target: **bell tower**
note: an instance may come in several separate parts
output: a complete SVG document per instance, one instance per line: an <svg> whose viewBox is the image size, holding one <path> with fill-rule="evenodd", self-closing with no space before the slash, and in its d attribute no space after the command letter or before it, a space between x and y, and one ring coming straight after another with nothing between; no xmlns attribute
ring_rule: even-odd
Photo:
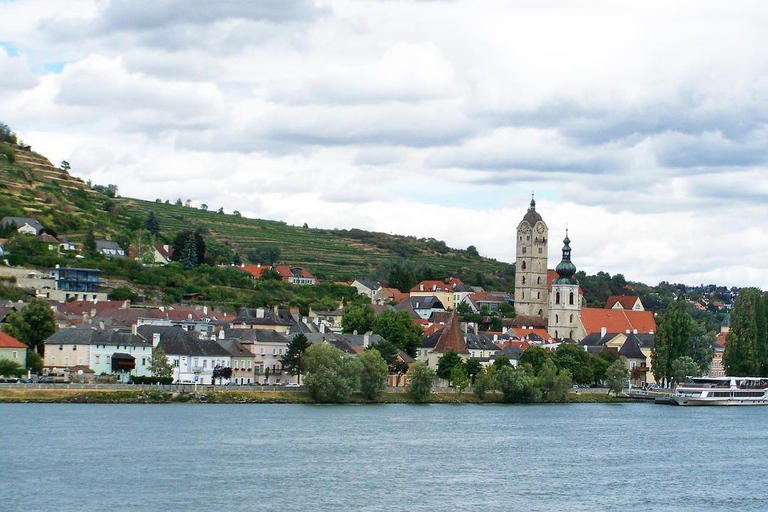
<svg viewBox="0 0 768 512"><path fill-rule="evenodd" d="M556 270L558 277L553 280L549 300L549 311L548 330L551 335L558 339L569 338L576 340L580 337L579 333L581 305L582 299L579 293L579 284L575 278L576 268L571 259L570 240L566 229L566 235L563 241L562 258L561 262L557 265Z"/></svg>
<svg viewBox="0 0 768 512"><path fill-rule="evenodd" d="M536 203L532 196L529 208L524 217L517 227L516 254L515 301L515 311L517 315L530 316L537 316L544 319L548 319L547 256L548 228L541 216L535 209Z"/></svg>

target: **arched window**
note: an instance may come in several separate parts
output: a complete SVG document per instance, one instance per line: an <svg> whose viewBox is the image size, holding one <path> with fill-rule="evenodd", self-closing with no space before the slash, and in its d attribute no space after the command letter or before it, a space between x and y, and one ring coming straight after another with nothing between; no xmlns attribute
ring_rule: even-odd
<svg viewBox="0 0 768 512"><path fill-rule="evenodd" d="M555 323L559 323L559 315L556 314L555 317Z"/></svg>
<svg viewBox="0 0 768 512"><path fill-rule="evenodd" d="M559 338L559 335L557 329L555 332L555 338Z"/></svg>
<svg viewBox="0 0 768 512"><path fill-rule="evenodd" d="M569 304L572 305L574 304L574 293L572 292L570 292L569 299Z"/></svg>
<svg viewBox="0 0 768 512"><path fill-rule="evenodd" d="M541 277L539 277L541 276L537 277L537 284L539 284L540 286L541 282Z"/></svg>
<svg viewBox="0 0 768 512"><path fill-rule="evenodd" d="M526 263L524 260L522 263L522 270L526 270Z"/></svg>
<svg viewBox="0 0 768 512"><path fill-rule="evenodd" d="M571 322L572 324L573 320L573 314L571 314L570 317L569 322Z"/></svg>
<svg viewBox="0 0 768 512"><path fill-rule="evenodd" d="M540 292L537 291L536 296L537 299L540 299Z"/></svg>
<svg viewBox="0 0 768 512"><path fill-rule="evenodd" d="M561 292L557 291L555 297L555 304L560 304L560 293Z"/></svg>
<svg viewBox="0 0 768 512"><path fill-rule="evenodd" d="M543 317L543 311L541 309L538 311L538 315L539 317Z"/></svg>
<svg viewBox="0 0 768 512"><path fill-rule="evenodd" d="M526 279L525 276L522 276L522 284L524 285L526 283Z"/></svg>

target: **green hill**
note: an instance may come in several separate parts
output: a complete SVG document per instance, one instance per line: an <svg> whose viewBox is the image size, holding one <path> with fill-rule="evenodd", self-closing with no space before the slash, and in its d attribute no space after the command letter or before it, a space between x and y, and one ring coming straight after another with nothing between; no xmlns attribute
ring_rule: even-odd
<svg viewBox="0 0 768 512"><path fill-rule="evenodd" d="M158 217L161 230L159 243L172 242L178 232L190 229L200 229L208 244L226 259L228 254L236 254L239 261L256 263L255 251L270 247L280 250L279 263L304 266L322 280L347 281L357 278L386 278L393 267L398 265L412 270L416 277L432 278L459 277L468 282L511 291L514 280L514 265L482 257L471 251L451 249L439 240L400 236L357 230L329 230L292 226L283 222L246 218L237 215L213 212L176 204L110 196L114 189L89 184L52 165L43 155L14 148L14 163L0 156L0 215L21 215L35 217L58 236L65 236L74 241L82 241L88 229L93 229L97 238L108 238L127 244L135 230L140 229L151 210Z"/></svg>

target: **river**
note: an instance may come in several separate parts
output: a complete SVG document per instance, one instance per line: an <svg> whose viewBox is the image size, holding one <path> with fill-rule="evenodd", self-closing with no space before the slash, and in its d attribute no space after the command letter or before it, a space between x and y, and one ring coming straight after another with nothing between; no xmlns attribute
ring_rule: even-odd
<svg viewBox="0 0 768 512"><path fill-rule="evenodd" d="M762 450L768 446L768 407L690 408L646 404L492 405L389 405L319 406L297 405L189 405L4 404L0 406L2 470L0 481L0 510L17 511L129 510L134 511L318 511L507 511L609 510L672 511L740 511L768 509L768 463Z"/></svg>

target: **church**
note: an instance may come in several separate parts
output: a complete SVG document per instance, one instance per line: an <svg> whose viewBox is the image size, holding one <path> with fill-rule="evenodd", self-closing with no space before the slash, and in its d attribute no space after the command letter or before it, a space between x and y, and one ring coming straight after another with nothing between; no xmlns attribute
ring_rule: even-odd
<svg viewBox="0 0 768 512"><path fill-rule="evenodd" d="M566 228L562 251L562 259L554 270L548 269L548 246L549 228L536 208L535 198L532 198L528 210L517 227L516 242L515 309L517 317L527 319L533 324L544 325L551 336L559 341L568 339L579 342L592 334L599 334L603 337L610 333L635 334L654 334L656 327L652 312L644 310L637 297L627 309L620 307L622 302L615 297L605 309L595 308L586 308L583 293L575 276L577 269L571 259L571 242Z"/></svg>

